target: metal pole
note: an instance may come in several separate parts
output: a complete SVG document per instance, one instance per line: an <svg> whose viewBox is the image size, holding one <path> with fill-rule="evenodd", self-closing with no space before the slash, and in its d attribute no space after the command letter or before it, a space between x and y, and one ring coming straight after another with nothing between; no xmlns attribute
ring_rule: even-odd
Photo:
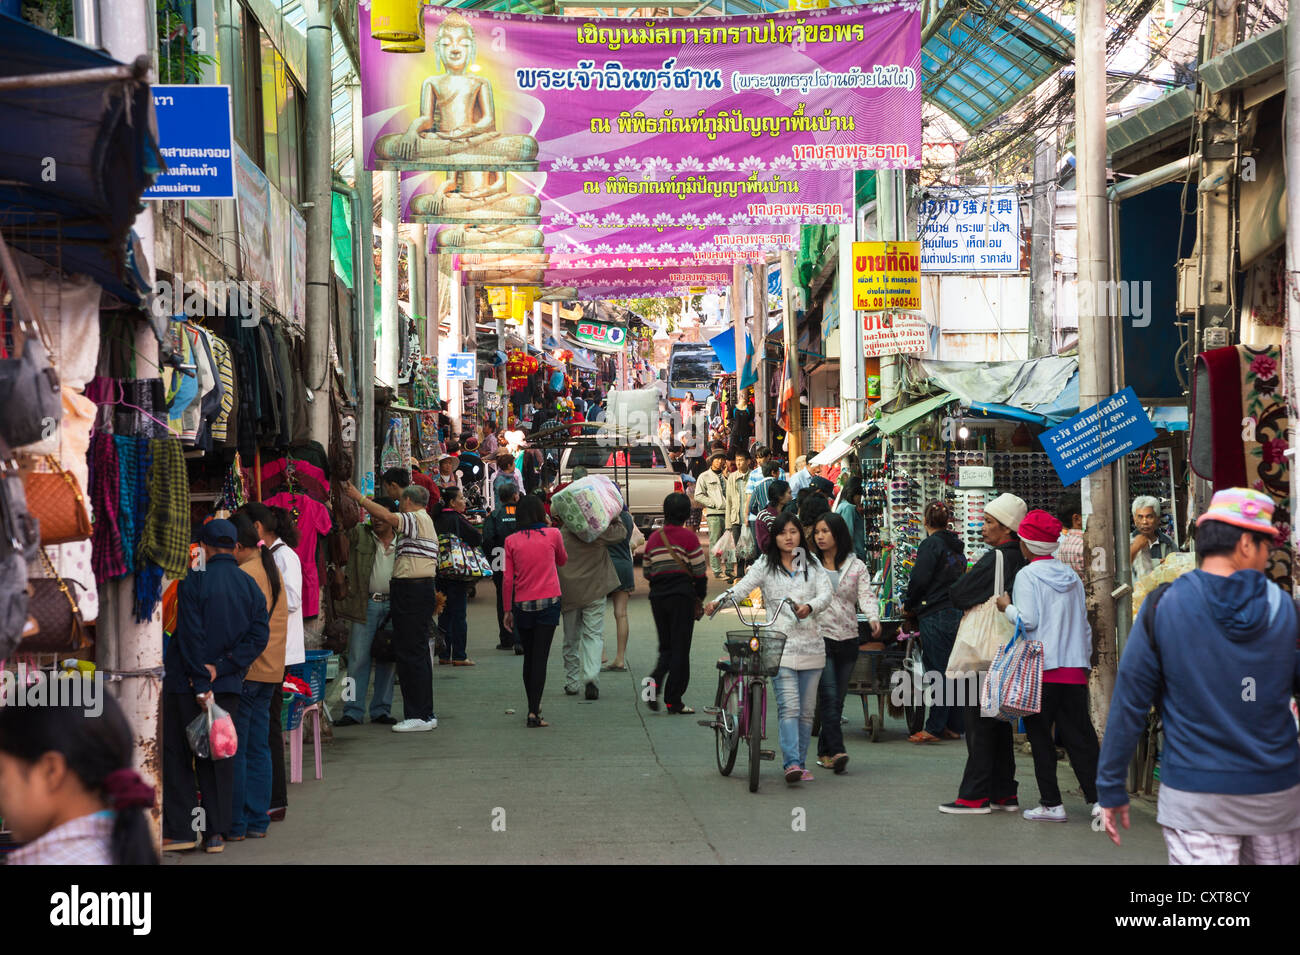
<svg viewBox="0 0 1300 955"><path fill-rule="evenodd" d="M1109 294L1096 294L1110 279L1106 190L1106 129L1105 0L1081 0L1076 63L1076 130L1078 220L1078 259L1080 408L1087 409L1111 394L1111 338L1108 312ZM1106 563L1105 571L1092 570L1087 577L1087 608L1098 656L1092 716L1097 729L1103 733L1116 671L1116 607L1110 591L1121 583L1114 575L1116 536L1112 466L1106 466L1082 479L1081 488L1085 511L1091 512L1085 533L1088 554L1100 548Z"/></svg>
<svg viewBox="0 0 1300 955"><path fill-rule="evenodd" d="M1032 213L1031 268L1032 307L1029 348L1029 358L1047 357L1053 354L1053 321L1055 313L1054 232L1057 152L1052 132L1044 131L1037 147L1034 158L1033 190L1031 204Z"/></svg>
<svg viewBox="0 0 1300 955"><path fill-rule="evenodd" d="M841 428L846 428L863 420L866 414L865 373L861 324L854 308L852 275L853 263L853 243L856 233L856 224L839 226L839 239L837 269L840 354Z"/></svg>
<svg viewBox="0 0 1300 955"><path fill-rule="evenodd" d="M755 402L754 435L757 444L767 445L769 436L767 428L768 414L768 372L765 358L768 311L767 294L767 263L755 263L750 266L752 280L753 318L751 324L751 339L754 345L755 374L757 378L755 385Z"/></svg>
<svg viewBox="0 0 1300 955"><path fill-rule="evenodd" d="M100 591L101 604L97 622L96 663L105 674L111 691L121 706L133 732L133 764L147 784L154 786L159 796L149 817L157 849L161 850L162 762L161 692L162 654L161 606L145 624L134 621L134 575L104 584ZM115 3L113 16L101 21L103 47L116 59L129 61L152 56L152 39L156 34L156 11L152 0ZM147 322L137 322L134 344L137 378L160 378L157 342ZM154 257L155 247L154 203L146 203L132 225L144 249L144 261L139 264L151 289L155 281Z"/></svg>
<svg viewBox="0 0 1300 955"><path fill-rule="evenodd" d="M734 338L736 372L734 402L737 410L743 410L744 406L742 395L741 382L747 367L745 348L744 306L743 302L745 273L744 266L738 262L732 267L732 285L728 295L728 302L733 326Z"/></svg>
<svg viewBox="0 0 1300 955"><path fill-rule="evenodd" d="M374 263L374 214L372 174L361 161L355 161L356 199L354 222L354 295L357 306L358 324L356 329L357 349L358 410L357 435L354 466L357 486L366 494L374 494L375 443L374 398L375 364ZM353 122L353 157L363 157L360 86L355 84L351 89Z"/></svg>
<svg viewBox="0 0 1300 955"><path fill-rule="evenodd" d="M328 449L330 439L330 413L328 363L330 338L331 223L332 201L330 156L332 130L331 113L332 37L331 0L316 0L305 5L308 15L306 35L307 60L306 163L306 265L307 269L304 368L310 437Z"/></svg>
<svg viewBox="0 0 1300 955"><path fill-rule="evenodd" d="M74 37L93 48L101 46L99 18L98 0L73 0Z"/></svg>
<svg viewBox="0 0 1300 955"><path fill-rule="evenodd" d="M800 373L794 297L794 261L792 252L784 250L780 254L782 285L783 317L783 332L787 382L792 394L788 407L788 416L790 427L788 431L787 450L791 469L795 460L804 453L799 378ZM781 396L777 395L778 409Z"/></svg>
<svg viewBox="0 0 1300 955"><path fill-rule="evenodd" d="M399 359L398 306L399 266L398 260L399 190L399 175L397 171L382 171L381 280L380 284L381 306L380 333L377 345L377 377L382 384L397 388L397 367Z"/></svg>
<svg viewBox="0 0 1300 955"><path fill-rule="evenodd" d="M876 212L879 239L885 241L899 239L899 229L897 199L897 181L893 172L888 170L880 170L876 172L877 189ZM886 404L895 398L899 390L898 373L895 355L882 355L880 359L881 403Z"/></svg>

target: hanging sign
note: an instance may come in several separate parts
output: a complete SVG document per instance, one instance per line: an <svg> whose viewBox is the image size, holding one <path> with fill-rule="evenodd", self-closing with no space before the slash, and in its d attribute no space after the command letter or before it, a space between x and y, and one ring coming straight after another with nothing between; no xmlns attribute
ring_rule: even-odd
<svg viewBox="0 0 1300 955"><path fill-rule="evenodd" d="M853 242L853 285L854 309L858 311L920 310L920 243L915 241L889 241L885 242Z"/></svg>
<svg viewBox="0 0 1300 955"><path fill-rule="evenodd" d="M922 316L916 314L883 312L867 314L863 319L864 357L878 357L899 354L919 354L929 350L929 327Z"/></svg>
<svg viewBox="0 0 1300 955"><path fill-rule="evenodd" d="M466 380L473 381L475 377L476 354L472 352L463 353L451 353L446 363L445 374L447 380Z"/></svg>
<svg viewBox="0 0 1300 955"><path fill-rule="evenodd" d="M594 321L581 321L576 325L575 340L586 347L605 352L617 352L623 350L627 335L625 329L620 326Z"/></svg>
<svg viewBox="0 0 1300 955"><path fill-rule="evenodd" d="M924 272L974 273L1019 272L1021 259L1020 210L1018 195L1013 187L997 187L992 190L932 190L931 196L920 201L918 211L918 226L921 239L921 267Z"/></svg>
<svg viewBox="0 0 1300 955"><path fill-rule="evenodd" d="M1156 433L1133 388L1129 387L1041 434L1040 441L1057 472L1063 485L1068 486L1124 455L1141 447L1155 439Z"/></svg>
<svg viewBox="0 0 1300 955"><path fill-rule="evenodd" d="M143 199L231 199L236 197L235 184L231 98L230 87L225 85L156 85L151 88L157 122L159 149L167 168L143 194Z"/></svg>

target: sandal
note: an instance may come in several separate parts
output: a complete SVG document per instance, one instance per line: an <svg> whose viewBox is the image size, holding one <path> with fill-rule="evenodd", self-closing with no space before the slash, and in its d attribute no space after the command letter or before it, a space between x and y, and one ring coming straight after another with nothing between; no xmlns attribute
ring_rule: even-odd
<svg viewBox="0 0 1300 955"><path fill-rule="evenodd" d="M784 778L787 784L794 784L801 781L805 771L800 766L791 766L784 771Z"/></svg>
<svg viewBox="0 0 1300 955"><path fill-rule="evenodd" d="M682 706L677 708L668 707L668 712L671 714L679 714L690 715L696 712L691 706Z"/></svg>
<svg viewBox="0 0 1300 955"><path fill-rule="evenodd" d="M527 718L527 726L533 728L548 727L550 724L541 718L540 714L530 715Z"/></svg>
<svg viewBox="0 0 1300 955"><path fill-rule="evenodd" d="M602 666L602 671L613 672L625 672L629 669L627 665L610 665Z"/></svg>
<svg viewBox="0 0 1300 955"><path fill-rule="evenodd" d="M962 738L961 734L955 732L950 729L944 729L941 735L941 739L946 740L959 740Z"/></svg>
<svg viewBox="0 0 1300 955"><path fill-rule="evenodd" d="M927 731L922 730L915 733L908 737L908 741L919 744L934 742L940 742L939 738L931 734Z"/></svg>
<svg viewBox="0 0 1300 955"><path fill-rule="evenodd" d="M830 762L831 764L829 768L833 769L835 774L844 774L849 760L848 754L840 753L833 757Z"/></svg>
<svg viewBox="0 0 1300 955"><path fill-rule="evenodd" d="M825 769L833 769L833 765L834 759L830 756L819 756L816 761L817 761L818 765Z"/></svg>

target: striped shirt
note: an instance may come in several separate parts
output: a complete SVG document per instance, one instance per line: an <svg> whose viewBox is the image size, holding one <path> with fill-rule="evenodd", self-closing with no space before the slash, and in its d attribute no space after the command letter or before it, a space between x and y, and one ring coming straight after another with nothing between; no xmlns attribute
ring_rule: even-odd
<svg viewBox="0 0 1300 955"><path fill-rule="evenodd" d="M705 553L698 536L695 532L679 525L665 525L651 534L647 541L643 555L643 573L650 587L650 597L697 596L703 600L707 592L707 566ZM689 568L689 573L673 554L674 549Z"/></svg>
<svg viewBox="0 0 1300 955"><path fill-rule="evenodd" d="M20 849L16 850L8 857L7 865L111 865L110 842L115 819L112 811L101 811L71 820L51 830Z"/></svg>
<svg viewBox="0 0 1300 955"><path fill-rule="evenodd" d="M392 579L431 578L435 576L438 559L439 545L432 518L425 509L400 513L396 554Z"/></svg>
<svg viewBox="0 0 1300 955"><path fill-rule="evenodd" d="M1070 566L1078 575L1082 579L1086 580L1084 572L1084 539L1082 530L1066 529L1060 539L1060 544L1055 556L1057 560Z"/></svg>

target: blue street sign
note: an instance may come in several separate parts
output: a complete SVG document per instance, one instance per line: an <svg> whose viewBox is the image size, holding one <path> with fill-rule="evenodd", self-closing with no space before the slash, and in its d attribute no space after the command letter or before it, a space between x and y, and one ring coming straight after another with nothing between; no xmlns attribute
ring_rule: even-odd
<svg viewBox="0 0 1300 955"><path fill-rule="evenodd" d="M160 85L152 87L159 137L159 147L168 170L158 175L155 184L143 193L144 199L232 199L236 197L235 189L230 87L223 85Z"/></svg>
<svg viewBox="0 0 1300 955"><path fill-rule="evenodd" d="M475 363L476 357L475 353L453 353L449 356L446 366L446 377L447 381L456 380L474 380L475 374Z"/></svg>
<svg viewBox="0 0 1300 955"><path fill-rule="evenodd" d="M1040 434L1040 442L1051 460L1063 485L1069 486L1114 460L1153 441L1157 434L1132 388L1132 386Z"/></svg>

